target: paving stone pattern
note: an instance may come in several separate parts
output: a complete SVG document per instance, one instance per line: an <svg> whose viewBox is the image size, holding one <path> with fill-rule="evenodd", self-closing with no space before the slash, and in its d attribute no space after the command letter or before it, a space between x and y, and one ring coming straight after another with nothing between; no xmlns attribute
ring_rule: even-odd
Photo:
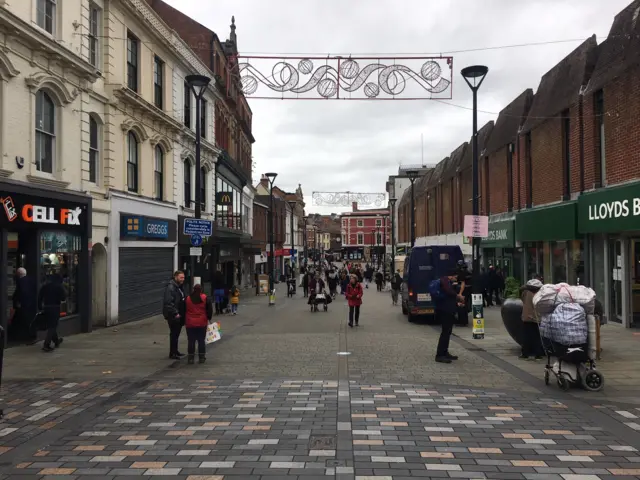
<svg viewBox="0 0 640 480"><path fill-rule="evenodd" d="M180 479L264 478L402 478L406 477L441 478L575 479L640 478L640 456L635 447L620 441L615 434L574 413L562 402L519 393L493 392L479 389L382 383L368 384L327 381L159 381L121 401L90 422L79 425L55 441L0 470L8 478L114 478L170 476ZM348 417L341 416L341 405L347 405Z"/></svg>

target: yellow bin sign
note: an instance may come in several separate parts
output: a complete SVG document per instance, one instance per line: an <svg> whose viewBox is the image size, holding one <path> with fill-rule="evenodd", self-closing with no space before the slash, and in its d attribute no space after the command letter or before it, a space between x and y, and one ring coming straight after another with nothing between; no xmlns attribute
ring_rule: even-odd
<svg viewBox="0 0 640 480"><path fill-rule="evenodd" d="M485 334L485 321L483 313L484 300L482 294L472 294L472 335L473 339L483 339Z"/></svg>

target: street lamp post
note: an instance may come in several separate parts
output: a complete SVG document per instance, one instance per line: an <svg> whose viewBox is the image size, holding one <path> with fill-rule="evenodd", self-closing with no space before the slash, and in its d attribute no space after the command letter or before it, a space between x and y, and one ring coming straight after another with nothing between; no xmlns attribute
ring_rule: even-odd
<svg viewBox="0 0 640 480"><path fill-rule="evenodd" d="M383 275L386 276L386 270L387 266L386 257L386 252L387 222L387 218L386 214L383 218Z"/></svg>
<svg viewBox="0 0 640 480"><path fill-rule="evenodd" d="M317 225L313 224L314 236L314 243L313 241L314 247L314 264L317 270L319 253L318 248L318 229Z"/></svg>
<svg viewBox="0 0 640 480"><path fill-rule="evenodd" d="M395 205L398 200L394 198L390 198L389 200L391 212L391 257L392 274L396 273L395 272Z"/></svg>
<svg viewBox="0 0 640 480"><path fill-rule="evenodd" d="M410 209L411 209L410 221L411 221L410 227L411 247L415 247L415 199L414 184L420 173L416 170L409 170L404 173L409 179L411 183Z"/></svg>
<svg viewBox="0 0 640 480"><path fill-rule="evenodd" d="M269 306L275 305L275 277L274 238L274 221L273 198L273 188L274 182L278 174L271 172L264 175L268 178L269 186L270 203L269 214L269 238L270 244L269 267Z"/></svg>
<svg viewBox="0 0 640 480"><path fill-rule="evenodd" d="M304 216L303 218L304 224L303 238L304 242L304 257L305 267L308 260L308 245L307 232L307 228L308 216Z"/></svg>
<svg viewBox="0 0 640 480"><path fill-rule="evenodd" d="M377 226L376 229L376 238L375 236L376 246L377 266L377 270L380 270L381 265L380 244L380 232L381 226Z"/></svg>
<svg viewBox="0 0 640 480"><path fill-rule="evenodd" d="M375 249L375 229L372 229L371 233L372 233L371 241L370 260L372 268L374 266L374 262L373 257Z"/></svg>
<svg viewBox="0 0 640 480"><path fill-rule="evenodd" d="M288 203L290 207L291 211L290 221L291 239L291 270L292 278L296 278L295 273L294 263L295 259L295 252L294 254L295 247L295 243L294 220L294 216L295 210L297 203L296 201L289 201Z"/></svg>
<svg viewBox="0 0 640 480"><path fill-rule="evenodd" d="M472 212L473 216L479 216L479 182L478 161L477 114L477 93L488 72L488 67L480 65L475 65L462 69L461 74L472 91L473 97L472 146ZM472 292L476 294L482 293L479 283L480 257L480 238L472 237Z"/></svg>
<svg viewBox="0 0 640 480"><path fill-rule="evenodd" d="M195 160L195 218L200 219L203 199L200 198L202 177L201 179L201 124L200 120L201 114L201 107L202 99L211 79L209 77L201 75L187 75L184 79L196 98ZM196 274L196 257L191 256L191 268L192 286L200 282L200 276ZM198 258L198 265L200 265L200 258Z"/></svg>

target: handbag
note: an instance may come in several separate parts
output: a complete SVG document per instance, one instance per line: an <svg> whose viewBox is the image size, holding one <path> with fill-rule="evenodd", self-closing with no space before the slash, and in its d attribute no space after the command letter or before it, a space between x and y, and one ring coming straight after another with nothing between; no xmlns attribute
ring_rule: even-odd
<svg viewBox="0 0 640 480"><path fill-rule="evenodd" d="M205 339L205 344L210 344L215 342L221 339L222 332L221 331L220 322L216 322L208 324Z"/></svg>

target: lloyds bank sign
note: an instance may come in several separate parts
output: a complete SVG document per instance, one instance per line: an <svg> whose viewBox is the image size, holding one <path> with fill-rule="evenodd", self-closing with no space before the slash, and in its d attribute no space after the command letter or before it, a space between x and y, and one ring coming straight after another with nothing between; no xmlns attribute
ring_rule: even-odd
<svg viewBox="0 0 640 480"><path fill-rule="evenodd" d="M481 244L483 248L513 248L515 243L514 228L514 220L507 220L509 221L504 221L489 223L488 237L482 239Z"/></svg>
<svg viewBox="0 0 640 480"><path fill-rule="evenodd" d="M578 233L601 233L631 231L640 231L640 182L617 187L611 187L584 194L578 198Z"/></svg>

